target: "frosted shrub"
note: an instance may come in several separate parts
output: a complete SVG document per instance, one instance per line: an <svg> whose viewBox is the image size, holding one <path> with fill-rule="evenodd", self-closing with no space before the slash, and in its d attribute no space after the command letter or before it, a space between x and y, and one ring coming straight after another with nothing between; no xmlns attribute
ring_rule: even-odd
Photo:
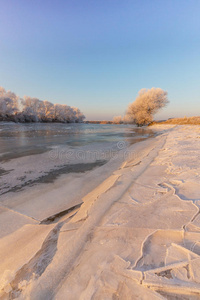
<svg viewBox="0 0 200 300"><path fill-rule="evenodd" d="M149 89L141 89L138 94L138 96L134 102L130 104L127 110L125 118L129 120L129 123L134 123L139 126L147 125L153 121L153 115L157 113L161 108L165 107L168 103L167 92L163 90L160 88L153 88Z"/></svg>

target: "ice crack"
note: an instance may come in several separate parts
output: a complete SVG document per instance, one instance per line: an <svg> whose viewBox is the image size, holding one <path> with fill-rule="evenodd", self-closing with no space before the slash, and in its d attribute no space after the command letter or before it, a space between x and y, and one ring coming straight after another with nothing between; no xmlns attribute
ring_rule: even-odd
<svg viewBox="0 0 200 300"><path fill-rule="evenodd" d="M31 280L33 280L41 276L53 259L54 256L57 250L57 243L60 230L64 223L63 222L58 224L50 231L50 232L43 243L41 248L30 261L26 264L16 273L15 277L10 283L10 285L12 289L9 293L9 299L13 299L17 298L20 294L23 288L23 286L27 286Z"/></svg>

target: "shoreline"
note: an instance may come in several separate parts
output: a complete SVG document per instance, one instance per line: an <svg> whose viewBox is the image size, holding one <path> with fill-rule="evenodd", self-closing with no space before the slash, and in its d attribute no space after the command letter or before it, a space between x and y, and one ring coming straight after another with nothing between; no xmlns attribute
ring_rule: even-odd
<svg viewBox="0 0 200 300"><path fill-rule="evenodd" d="M159 135L128 147L131 155L117 168L110 170L110 176L104 179L101 184L93 187L82 199L82 205L72 210L49 223L42 224L36 219L21 215L22 220L22 226L1 239L0 253L5 259L0 269L0 285L3 289L2 294L2 299L6 299L7 295L22 299L55 299L63 300L68 296L71 300L80 299L102 299L106 296L112 298L116 295L124 299L139 297L151 299L172 299L178 295L185 297L189 295L195 299L200 296L200 274L198 266L200 262L200 220L199 216L200 200L199 188L200 166L197 159L200 145L200 127L195 129L188 126L164 126L158 125L153 128L163 133ZM102 168L109 169L109 164L105 164ZM23 247L26 254L21 257ZM39 261L43 262L39 269ZM186 272L186 266L191 270ZM15 241L19 241L16 248Z"/></svg>
<svg viewBox="0 0 200 300"><path fill-rule="evenodd" d="M58 179L61 175L65 175L69 173L84 173L88 171L90 171L97 167L99 167L107 163L107 161L105 160L97 160L96 162L90 163L76 163L78 164L65 165L57 169L50 170L36 179L27 181L28 182L23 182L20 184L0 194L1 195L3 195L11 192L13 193L18 192L23 190L23 188L28 188L38 184L45 184L54 183L56 179ZM8 174L10 173L0 169L0 176L4 174ZM25 178L20 179L23 181L24 179Z"/></svg>

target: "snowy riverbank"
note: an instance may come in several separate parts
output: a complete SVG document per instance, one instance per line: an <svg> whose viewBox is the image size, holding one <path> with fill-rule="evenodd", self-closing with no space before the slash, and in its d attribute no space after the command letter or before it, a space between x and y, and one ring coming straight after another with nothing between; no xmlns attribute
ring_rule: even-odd
<svg viewBox="0 0 200 300"><path fill-rule="evenodd" d="M130 146L124 163L121 155L112 170L107 163L101 167L105 168L105 175L110 175L101 184L88 191L87 195L77 201L72 209L65 213L45 222L41 222L49 213L47 206L43 211L33 202L29 204L25 211L18 198L18 205L22 210L14 210L5 206L1 206L1 218L0 223L1 233L8 231L7 235L2 235L0 242L0 277L1 299L64 299L144 299L174 299L173 295L179 295L180 299L200 299L200 216L199 212L200 202L200 162L199 158L200 142L200 126L162 126L158 125L153 129L164 133L156 137ZM41 217L35 218L30 216L31 210ZM59 187L66 193L64 180ZM98 175L97 168L89 179ZM60 195L55 193L54 198Z"/></svg>

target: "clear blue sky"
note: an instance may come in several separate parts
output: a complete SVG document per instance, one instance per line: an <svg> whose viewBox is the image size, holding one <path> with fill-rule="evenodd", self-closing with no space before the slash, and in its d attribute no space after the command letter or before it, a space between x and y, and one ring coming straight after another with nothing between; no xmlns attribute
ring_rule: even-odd
<svg viewBox="0 0 200 300"><path fill-rule="evenodd" d="M200 0L76 0L0 0L0 86L13 91L20 96L28 95L42 100L46 99L54 103L63 103L80 108L88 119L109 120L115 115L123 114L128 104L133 101L141 88L159 87L169 92L170 105L156 118L164 118L178 116L200 115Z"/></svg>

